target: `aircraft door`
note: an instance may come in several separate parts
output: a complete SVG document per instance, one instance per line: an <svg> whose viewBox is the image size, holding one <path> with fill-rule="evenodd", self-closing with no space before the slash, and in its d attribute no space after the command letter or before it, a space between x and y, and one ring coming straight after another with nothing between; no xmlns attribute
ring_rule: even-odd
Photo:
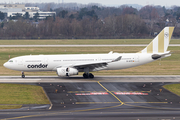
<svg viewBox="0 0 180 120"><path fill-rule="evenodd" d="M137 55L134 56L134 61L137 62L139 62L139 56Z"/></svg>
<svg viewBox="0 0 180 120"><path fill-rule="evenodd" d="M23 59L18 59L18 65L23 65Z"/></svg>
<svg viewBox="0 0 180 120"><path fill-rule="evenodd" d="M48 64L48 58L45 58L44 60L44 64Z"/></svg>

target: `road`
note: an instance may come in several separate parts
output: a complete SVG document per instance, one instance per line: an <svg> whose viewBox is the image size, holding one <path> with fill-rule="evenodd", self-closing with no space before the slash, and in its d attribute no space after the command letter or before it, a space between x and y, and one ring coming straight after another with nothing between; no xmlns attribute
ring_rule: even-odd
<svg viewBox="0 0 180 120"><path fill-rule="evenodd" d="M94 79L84 79L81 77L59 78L55 76L45 76L41 77L37 76L28 76L24 79L16 76L0 76L0 83L18 83L38 85L43 87L46 93L51 101L52 105L45 108L44 105L35 107L36 106L23 106L23 109L15 110L11 110L5 111L1 110L0 115L0 119L46 119L44 120L53 119L58 119L77 120L81 119L90 120L99 120L110 119L117 120L121 119L126 120L163 120L161 119L167 120L180 119L180 98L176 95L161 87L166 84L179 83L180 81L180 76L112 76L98 76Z"/></svg>

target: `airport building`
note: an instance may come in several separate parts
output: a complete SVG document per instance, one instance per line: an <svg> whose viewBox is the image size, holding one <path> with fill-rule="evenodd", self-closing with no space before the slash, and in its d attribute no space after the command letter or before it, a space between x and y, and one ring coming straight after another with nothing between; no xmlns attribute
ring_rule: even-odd
<svg viewBox="0 0 180 120"><path fill-rule="evenodd" d="M47 11L49 12L40 11L39 7L25 7L25 4L0 4L0 11L4 13L6 16L7 17L11 17L16 16L17 13L23 16L27 11L29 13L29 17L32 18L34 17L37 12L39 15L39 19L44 19L49 16L53 16L57 13L55 12L51 12Z"/></svg>

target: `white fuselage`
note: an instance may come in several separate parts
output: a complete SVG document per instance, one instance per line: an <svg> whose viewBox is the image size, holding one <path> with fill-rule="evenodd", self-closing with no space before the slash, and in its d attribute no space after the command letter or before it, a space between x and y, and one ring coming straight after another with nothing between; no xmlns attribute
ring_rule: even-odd
<svg viewBox="0 0 180 120"><path fill-rule="evenodd" d="M13 70L30 72L35 71L56 71L57 69L58 68L64 66L73 66L77 64L81 64L83 63L85 64L99 62L105 62L112 61L122 55L121 60L114 62L109 62L106 67L98 67L98 69L90 69L90 71L108 70L112 70L123 69L137 66L148 63L154 61L151 56L152 56L152 54L134 53L113 53L111 54L81 54L61 55L33 55L16 57L11 59L3 65L5 66L5 67ZM84 71L79 70L79 72L83 72Z"/></svg>

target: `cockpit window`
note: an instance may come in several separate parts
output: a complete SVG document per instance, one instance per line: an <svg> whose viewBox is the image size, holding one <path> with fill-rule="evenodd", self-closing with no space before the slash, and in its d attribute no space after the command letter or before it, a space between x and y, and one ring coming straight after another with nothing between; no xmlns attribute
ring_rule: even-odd
<svg viewBox="0 0 180 120"><path fill-rule="evenodd" d="M9 60L9 62L13 62L13 60Z"/></svg>

